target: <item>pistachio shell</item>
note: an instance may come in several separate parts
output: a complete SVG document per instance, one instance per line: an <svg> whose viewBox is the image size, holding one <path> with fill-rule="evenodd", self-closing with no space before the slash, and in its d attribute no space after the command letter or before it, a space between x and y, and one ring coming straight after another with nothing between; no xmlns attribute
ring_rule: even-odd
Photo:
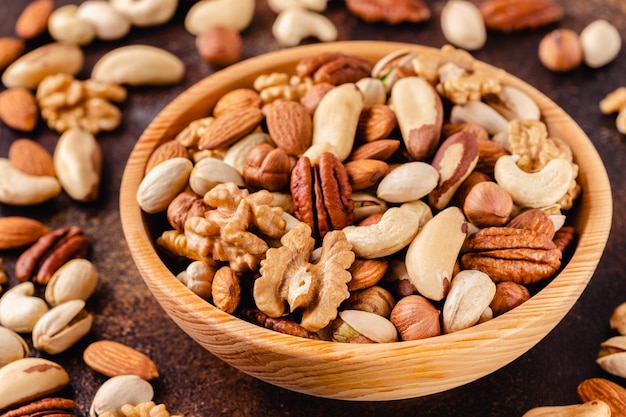
<svg viewBox="0 0 626 417"><path fill-rule="evenodd" d="M66 263L54 273L47 285L45 291L45 299L50 305L55 306L70 300L79 299L85 301L90 297L95 290L97 285L98 279L97 271L93 263L86 259L73 259Z"/></svg>
<svg viewBox="0 0 626 417"><path fill-rule="evenodd" d="M443 326L445 334L461 330L472 326L478 322L484 311L488 307L496 292L496 285L487 274L474 270L463 270L453 277L451 283L450 290L446 298L443 309Z"/></svg>
<svg viewBox="0 0 626 417"><path fill-rule="evenodd" d="M601 344L602 348L596 362L602 369L614 375L626 378L626 336L617 336L610 338Z"/></svg>
<svg viewBox="0 0 626 417"><path fill-rule="evenodd" d="M375 342L382 343L394 342L397 341L398 337L396 329L388 319L377 314L360 310L345 310L339 313L340 318L358 332L369 339Z"/></svg>
<svg viewBox="0 0 626 417"><path fill-rule="evenodd" d="M24 339L20 335L5 327L0 327L0 368L11 362L27 357L29 353L29 349Z"/></svg>
<svg viewBox="0 0 626 417"><path fill-rule="evenodd" d="M89 332L93 321L93 316L84 312L85 301L81 300L70 300L53 308L37 321L32 333L33 343L36 349L45 351L51 354L58 354L68 349Z"/></svg>
<svg viewBox="0 0 626 417"><path fill-rule="evenodd" d="M109 412L115 415L122 415L120 412L122 406L126 404L131 404L135 405L143 402L147 402L152 400L154 393L153 389L150 383L135 375L122 375L112 377L103 383L94 396L90 409L89 416L96 417L105 413Z"/></svg>

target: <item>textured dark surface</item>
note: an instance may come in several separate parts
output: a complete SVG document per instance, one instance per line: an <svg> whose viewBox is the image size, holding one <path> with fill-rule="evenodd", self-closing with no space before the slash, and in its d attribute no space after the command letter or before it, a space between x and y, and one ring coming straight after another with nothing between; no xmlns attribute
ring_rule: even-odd
<svg viewBox="0 0 626 417"><path fill-rule="evenodd" d="M87 79L95 61L106 52L124 44L151 44L170 50L183 59L188 69L182 84L159 88L130 88L128 100L122 105L124 116L122 126L114 132L98 134L98 139L104 152L103 180L98 202L80 205L64 195L37 207L17 208L0 205L0 216L19 214L38 218L51 227L74 225L82 227L92 240L90 259L97 265L100 276L99 287L86 306L95 316L94 326L87 337L65 353L50 358L64 365L72 377L70 388L64 393L76 399L78 416L86 416L92 397L105 378L86 367L81 358L82 351L92 340L111 339L130 345L150 356L159 367L160 377L153 381L155 400L166 404L171 411L188 416L370 416L393 415L447 416L456 415L491 416L520 416L529 409L541 405L559 405L577 403L576 386L586 378L606 377L626 386L625 380L607 375L594 362L600 342L613 335L607 321L613 309L626 300L626 276L624 258L626 247L624 227L626 201L624 171L626 164L626 139L615 130L615 116L603 116L598 109L598 101L618 86L626 85L626 52L622 51L616 61L603 68L593 70L583 66L567 74L549 73L537 60L537 46L542 36L555 27L564 27L579 31L594 19L605 18L626 34L626 7L622 0L593 0L563 1L566 17L556 26L505 35L490 32L485 48L473 54L479 59L503 68L541 90L569 113L590 137L605 163L612 185L614 204L613 228L604 255L590 284L574 307L557 328L529 352L502 369L471 384L443 393L416 399L387 402L345 402L311 397L274 387L237 371L205 351L182 332L165 314L144 285L131 259L121 228L118 207L119 186L125 162L138 136L160 109L183 90L216 70L202 62L196 53L193 36L186 32L182 22L192 2L182 0L176 18L164 26L132 30L128 36L117 42L97 41L85 47L86 63L78 78ZM410 42L439 47L444 44L438 17L445 1L429 1L434 16L424 24L391 26L364 23L348 13L341 1L330 1L326 15L338 25L341 40L388 40ZM279 49L271 34L271 26L275 18L264 0L258 0L254 21L244 33L243 58ZM35 139L52 153L58 136L40 122L36 131L25 135L0 124L0 156L6 157L11 142L20 137ZM0 4L0 36L13 36L13 22L27 2L2 0ZM10 274L17 253L1 253ZM44 36L27 44L28 50L51 40ZM55 6L80 2L56 0ZM44 355L32 350L31 356ZM17 283L11 276L10 285Z"/></svg>

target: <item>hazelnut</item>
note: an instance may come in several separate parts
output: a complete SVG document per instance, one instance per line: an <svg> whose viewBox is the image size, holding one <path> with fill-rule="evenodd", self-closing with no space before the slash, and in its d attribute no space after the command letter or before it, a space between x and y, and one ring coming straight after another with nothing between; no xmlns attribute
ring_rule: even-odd
<svg viewBox="0 0 626 417"><path fill-rule="evenodd" d="M201 58L209 64L219 66L228 66L240 60L242 47L242 40L239 32L231 28L219 26L209 28L197 36L196 41L196 47Z"/></svg>
<svg viewBox="0 0 626 417"><path fill-rule="evenodd" d="M492 309L494 316L498 316L511 310L529 299L530 295L528 289L522 285L512 281L502 281L496 284L496 292L490 304L490 308Z"/></svg>
<svg viewBox="0 0 626 417"><path fill-rule="evenodd" d="M439 319L440 313L430 301L424 297L419 295L410 295L399 300L394 307L390 316L390 320L398 330L401 340L416 340L441 335L441 327Z"/></svg>
<svg viewBox="0 0 626 417"><path fill-rule="evenodd" d="M583 51L578 34L572 30L566 29L556 29L545 36L540 42L538 52L539 58L543 65L551 71L560 72L569 71L579 66L583 60Z"/></svg>
<svg viewBox="0 0 626 417"><path fill-rule="evenodd" d="M480 228L494 226L502 226L507 223L513 208L513 202L509 193L493 181L483 181L471 187L465 199L462 208L468 220L474 225Z"/></svg>
<svg viewBox="0 0 626 417"><path fill-rule="evenodd" d="M264 188L271 191L278 191L284 188L289 184L292 164L289 156L285 151L280 148L275 148L271 145L267 143L262 143L255 146L248 154L244 162L243 176L247 184L252 187Z"/></svg>

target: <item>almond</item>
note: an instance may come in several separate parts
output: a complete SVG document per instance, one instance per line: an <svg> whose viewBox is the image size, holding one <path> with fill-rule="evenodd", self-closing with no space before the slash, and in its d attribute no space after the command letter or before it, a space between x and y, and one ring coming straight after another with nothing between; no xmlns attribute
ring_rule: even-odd
<svg viewBox="0 0 626 417"><path fill-rule="evenodd" d="M522 212L516 216L509 222L507 226L512 227L533 230L547 236L551 239L554 237L555 229L554 224L547 213L540 209L529 209Z"/></svg>
<svg viewBox="0 0 626 417"><path fill-rule="evenodd" d="M365 142L369 142L385 138L391 133L396 126L396 116L389 106L381 104L377 104L363 109L360 115L356 135L356 137L365 141Z"/></svg>
<svg viewBox="0 0 626 417"><path fill-rule="evenodd" d="M263 114L260 108L254 107L246 107L239 109L233 110L218 117L207 127L205 132L199 141L199 149L204 150L208 149L211 150L229 146L233 144L256 128L263 119Z"/></svg>
<svg viewBox="0 0 626 417"><path fill-rule="evenodd" d="M362 190L374 186L385 176L389 169L388 164L383 161L372 159L361 159L355 161L347 162L345 166L353 191Z"/></svg>
<svg viewBox="0 0 626 417"><path fill-rule="evenodd" d="M14 141L9 149L8 158L14 166L26 174L38 176L55 176L55 172L52 157L46 149L38 143L29 139L19 139Z"/></svg>
<svg viewBox="0 0 626 417"><path fill-rule="evenodd" d="M170 140L158 146L151 155L146 165L145 172L149 172L153 168L160 163L172 158L181 157L189 159L189 154L185 146L179 142L175 140Z"/></svg>
<svg viewBox="0 0 626 417"><path fill-rule="evenodd" d="M231 91L222 96L216 103L213 110L213 116L218 117L236 109L247 107L260 107L262 101L260 95L255 90L247 88L240 88Z"/></svg>
<svg viewBox="0 0 626 417"><path fill-rule="evenodd" d="M49 231L49 228L37 220L20 216L10 216L6 217L0 217L0 250L8 250L20 248L32 244Z"/></svg>
<svg viewBox="0 0 626 417"><path fill-rule="evenodd" d="M595 400L601 400L607 403L611 409L611 416L616 417L626 417L626 389L619 385L609 380L602 378L591 378L586 380L585 380L578 385L577 392L581 400L584 402Z"/></svg>
<svg viewBox="0 0 626 417"><path fill-rule="evenodd" d="M389 159L400 146L400 141L395 139L380 139L375 141L364 144L355 149L350 156L349 159L353 161L363 159L374 159L383 161Z"/></svg>
<svg viewBox="0 0 626 417"><path fill-rule="evenodd" d="M299 102L282 100L273 103L268 106L266 116L268 131L272 140L275 142L278 147L284 150L289 154L298 156L302 154L310 147L312 139L312 120L305 106Z"/></svg>
<svg viewBox="0 0 626 417"><path fill-rule="evenodd" d="M83 352L83 359L90 368L107 376L112 377L122 375L136 375L145 380L150 380L159 376L158 370L155 363L145 355L133 348L118 342L102 340L90 344Z"/></svg>
<svg viewBox="0 0 626 417"><path fill-rule="evenodd" d="M30 90L20 87L14 87L6 90L0 93L0 118L5 124L11 128L22 131L27 132L33 131L38 121L38 109L34 95Z"/></svg>
<svg viewBox="0 0 626 417"><path fill-rule="evenodd" d="M15 33L21 38L26 40L31 39L39 35L45 31L47 27L48 18L52 13L54 6L53 0L35 0L24 9L18 18L15 25Z"/></svg>
<svg viewBox="0 0 626 417"><path fill-rule="evenodd" d="M23 40L17 38L5 37L0 37L0 71L5 68L18 58L24 49L25 45Z"/></svg>
<svg viewBox="0 0 626 417"><path fill-rule="evenodd" d="M386 273L388 266L388 261L383 258L378 259L359 259L355 260L349 270L352 275L352 279L347 283L349 291L354 291L371 287L379 282Z"/></svg>

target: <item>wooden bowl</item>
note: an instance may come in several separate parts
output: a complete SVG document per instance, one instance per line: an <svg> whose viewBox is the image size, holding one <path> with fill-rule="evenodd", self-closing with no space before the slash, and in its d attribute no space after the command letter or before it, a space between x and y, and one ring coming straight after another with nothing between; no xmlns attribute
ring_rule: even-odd
<svg viewBox="0 0 626 417"><path fill-rule="evenodd" d="M258 74L279 71L293 72L297 61L303 57L326 51L340 51L365 57L373 62L396 49L410 49L419 52L429 48L406 44L361 41L318 44L281 50L241 62L202 80L179 96L159 114L140 137L128 161L122 180L120 202L122 226L133 258L147 286L170 317L190 336L210 352L239 370L274 385L315 396L351 400L393 400L422 396L451 389L478 379L506 365L530 349L552 330L573 306L591 278L604 250L611 224L612 202L609 181L601 159L591 142L578 125L560 108L541 93L513 76L505 75L505 83L520 88L534 98L542 110L552 136L561 137L570 145L580 169L579 180L582 189L575 220L578 242L572 257L560 273L526 303L505 314L487 322L459 332L417 341L359 345L302 339L265 329L220 311L194 294L178 281L155 250L155 237L150 231L144 215L136 202L136 193L150 154L159 144L171 139L192 121L208 115L217 99L231 89L251 85Z"/></svg>

